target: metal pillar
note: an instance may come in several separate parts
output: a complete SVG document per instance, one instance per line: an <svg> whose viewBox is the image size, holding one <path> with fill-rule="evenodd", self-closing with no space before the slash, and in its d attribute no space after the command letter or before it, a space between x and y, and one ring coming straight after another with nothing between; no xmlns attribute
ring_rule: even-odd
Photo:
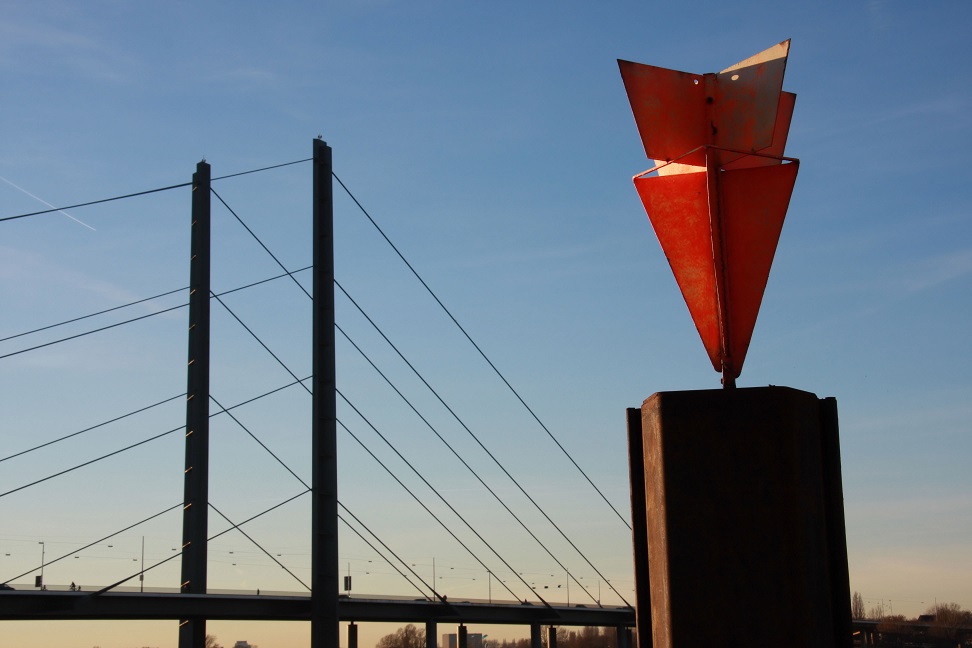
<svg viewBox="0 0 972 648"><path fill-rule="evenodd" d="M624 626L616 626L616 644L617 648L631 648L631 630Z"/></svg>
<svg viewBox="0 0 972 648"><path fill-rule="evenodd" d="M648 563L648 531L646 515L646 488L644 464L644 449L642 431L642 411L636 408L628 408L626 412L628 437L629 475L632 519L633 554L636 600L636 619L639 648L652 648L651 613L651 602Z"/></svg>
<svg viewBox="0 0 972 648"><path fill-rule="evenodd" d="M348 626L347 633L348 639L347 648L358 648L358 626L352 621Z"/></svg>
<svg viewBox="0 0 972 648"><path fill-rule="evenodd" d="M542 626L538 623L532 623L530 627L531 627L531 648L542 648Z"/></svg>
<svg viewBox="0 0 972 648"><path fill-rule="evenodd" d="M426 623L426 648L437 648L437 625L435 620L428 620Z"/></svg>
<svg viewBox="0 0 972 648"><path fill-rule="evenodd" d="M332 162L332 150L322 139L313 141L313 324L312 361L313 366L312 443L312 585L311 648L334 648L339 645L340 630L338 608L339 579L338 544L335 345Z"/></svg>
<svg viewBox="0 0 972 648"><path fill-rule="evenodd" d="M200 161L193 176L188 346L187 393L182 557L181 562L181 592L200 594L207 591L208 482L209 432L210 264L210 165ZM179 628L179 648L205 648L206 619L182 619Z"/></svg>
<svg viewBox="0 0 972 648"><path fill-rule="evenodd" d="M468 637L466 625L460 624L458 628L457 641L457 648L468 648Z"/></svg>
<svg viewBox="0 0 972 648"><path fill-rule="evenodd" d="M557 628L554 626L548 626L548 648L556 648L557 644Z"/></svg>

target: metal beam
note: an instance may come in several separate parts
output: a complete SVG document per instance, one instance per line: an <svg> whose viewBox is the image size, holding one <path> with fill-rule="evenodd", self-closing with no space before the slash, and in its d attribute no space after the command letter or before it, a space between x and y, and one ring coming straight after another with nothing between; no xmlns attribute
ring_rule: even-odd
<svg viewBox="0 0 972 648"><path fill-rule="evenodd" d="M207 588L209 421L210 324L210 177L210 164L199 162L193 177L190 254L190 279L184 492L182 562L181 567L181 589L183 593L206 594ZM186 618L179 625L179 648L205 648L206 618Z"/></svg>
<svg viewBox="0 0 972 648"><path fill-rule="evenodd" d="M312 389L312 586L311 648L332 648L339 645L340 633L338 606L339 581L338 554L336 407L333 222L332 163L331 148L320 138L313 141L313 330L312 353L313 372Z"/></svg>
<svg viewBox="0 0 972 648"><path fill-rule="evenodd" d="M114 592L94 594L88 592L15 590L0 592L0 620L152 620L198 618L221 620L312 621L312 596L288 596ZM632 627L635 623L634 610L629 607L550 606L516 603L484 603L418 600L349 598L342 596L337 603L339 621L464 624L537 625L538 630L543 625L573 626Z"/></svg>

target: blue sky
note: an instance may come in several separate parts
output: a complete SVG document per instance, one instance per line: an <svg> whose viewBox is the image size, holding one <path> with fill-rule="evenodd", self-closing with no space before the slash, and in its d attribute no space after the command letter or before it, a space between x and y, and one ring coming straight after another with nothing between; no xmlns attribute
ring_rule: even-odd
<svg viewBox="0 0 972 648"><path fill-rule="evenodd" d="M916 615L938 599L972 607L972 476L968 468L972 406L969 335L972 241L968 168L972 7L964 2L760 3L412 3L378 0L346 3L0 2L0 142L0 217L76 203L185 182L203 157L217 176L306 158L318 133L334 148L335 171L619 511L628 509L624 412L654 392L719 386L630 179L652 165L645 157L617 69L618 58L694 72L716 71L786 38L793 39L784 87L798 95L787 151L802 164L740 386L788 385L839 400L851 588L897 612ZM626 597L631 588L629 533L450 324L340 189L336 195L337 277L468 424ZM187 285L189 193L184 189L69 212L83 225L58 213L0 223L0 338ZM184 310L0 361L0 446L13 453L184 391ZM181 500L181 435L172 436L0 500L0 579L38 565L40 542L58 557ZM567 579L484 494L340 338L339 385L452 502L476 513L473 524L536 583L552 586ZM441 532L343 432L340 499L402 554L460 596L486 598L482 568ZM310 264L309 166L305 164L215 183L215 189L291 270ZM213 503L231 517L244 518L301 491L300 485L225 416L214 420ZM599 578L564 544L388 350L347 301L338 298L338 320L501 492L586 583ZM183 407L176 401L134 419L2 464L0 490L7 490L179 425ZM225 300L302 377L308 374L309 305L297 288L279 281ZM216 303L213 396L227 406L289 382L289 378ZM179 542L178 518L170 515L49 568L50 583L90 582L132 574L144 534L147 558L161 559ZM241 420L307 479L309 396L292 389L239 411ZM279 273L275 266L214 198L214 290L226 290ZM300 589L253 551L243 538L228 535L211 546L210 585L231 589ZM255 524L253 532L300 573L309 564L305 501ZM355 575L355 591L412 594L362 543L342 530L342 557ZM107 637L97 625L62 626L82 645L175 645L175 630L148 623L131 630L147 638ZM2 624L24 647L55 645L38 625ZM343 404L339 415L377 454L397 461ZM0 343L0 355L59 337L52 332ZM272 648L284 631L248 625L249 641ZM131 317L181 303L177 295L125 311ZM149 586L175 585L178 571L159 569L146 578ZM216 627L226 641L244 630Z"/></svg>

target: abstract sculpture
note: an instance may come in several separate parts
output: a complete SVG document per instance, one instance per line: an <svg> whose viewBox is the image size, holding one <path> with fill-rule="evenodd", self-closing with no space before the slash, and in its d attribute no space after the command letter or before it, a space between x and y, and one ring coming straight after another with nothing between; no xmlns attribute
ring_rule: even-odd
<svg viewBox="0 0 972 648"><path fill-rule="evenodd" d="M789 46L789 39L716 74L694 74L619 60L619 68L645 150L656 166L634 177L635 185L715 370L722 373L724 387L733 387L746 357L800 161L783 155L796 95L781 90Z"/></svg>

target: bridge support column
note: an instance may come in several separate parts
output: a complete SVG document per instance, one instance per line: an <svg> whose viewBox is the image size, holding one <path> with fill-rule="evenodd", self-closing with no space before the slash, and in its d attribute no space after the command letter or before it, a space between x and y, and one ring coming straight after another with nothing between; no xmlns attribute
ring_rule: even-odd
<svg viewBox="0 0 972 648"><path fill-rule="evenodd" d="M210 308L211 230L210 221L211 167L205 162L199 162L193 177L191 240L187 384L182 552L181 561L181 593L203 594L207 592L208 499L210 367ZM206 620L201 617L180 620L178 648L205 648Z"/></svg>
<svg viewBox="0 0 972 648"><path fill-rule="evenodd" d="M339 602L338 527L335 348L333 213L332 174L332 150L323 140L315 139L313 145L313 256L312 409L312 545L311 648L333 648L339 645L340 630L339 617Z"/></svg>
<svg viewBox="0 0 972 648"><path fill-rule="evenodd" d="M556 648L557 644L557 628L554 626L548 626L548 648Z"/></svg>
<svg viewBox="0 0 972 648"><path fill-rule="evenodd" d="M785 387L655 393L642 406L648 557L652 633L654 648L680 648L711 645L788 646L794 648L851 645L850 602L835 401Z"/></svg>
<svg viewBox="0 0 972 648"><path fill-rule="evenodd" d="M426 648L437 648L437 623L433 620L428 620L426 623Z"/></svg>
<svg viewBox="0 0 972 648"><path fill-rule="evenodd" d="M539 623L534 623L530 625L531 629L531 648L542 648L542 627Z"/></svg>
<svg viewBox="0 0 972 648"><path fill-rule="evenodd" d="M347 633L347 648L358 648L358 629L357 625L353 622L348 624Z"/></svg>
<svg viewBox="0 0 972 648"><path fill-rule="evenodd" d="M630 648L631 644L631 630L624 626L616 626L616 644L617 648Z"/></svg>

